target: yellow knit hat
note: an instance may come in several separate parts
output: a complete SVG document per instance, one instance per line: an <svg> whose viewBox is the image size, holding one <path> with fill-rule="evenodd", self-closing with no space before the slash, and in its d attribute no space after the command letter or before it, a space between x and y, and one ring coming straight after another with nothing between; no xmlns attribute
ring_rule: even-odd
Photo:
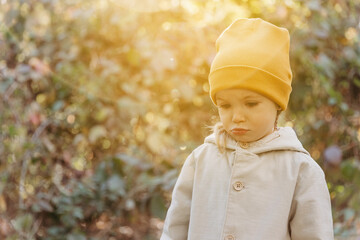
<svg viewBox="0 0 360 240"><path fill-rule="evenodd" d="M219 37L216 42L216 47L217 53L212 63L209 76L210 90L210 97L216 106L216 100L215 95L218 91L231 88L242 88L254 91L265 96L279 105L284 110L286 109L292 88L291 87L292 74L289 59L289 52L290 38L287 29L278 27L261 19L239 19L233 22Z"/></svg>

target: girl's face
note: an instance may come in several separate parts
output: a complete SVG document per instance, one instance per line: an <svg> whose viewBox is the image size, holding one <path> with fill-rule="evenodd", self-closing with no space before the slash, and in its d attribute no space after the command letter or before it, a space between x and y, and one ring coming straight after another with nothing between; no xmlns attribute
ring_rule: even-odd
<svg viewBox="0 0 360 240"><path fill-rule="evenodd" d="M274 102L256 92L244 89L227 89L219 91L216 95L216 99L220 118L226 131L237 141L244 142L250 142L258 140L268 135L273 132L278 108Z"/></svg>

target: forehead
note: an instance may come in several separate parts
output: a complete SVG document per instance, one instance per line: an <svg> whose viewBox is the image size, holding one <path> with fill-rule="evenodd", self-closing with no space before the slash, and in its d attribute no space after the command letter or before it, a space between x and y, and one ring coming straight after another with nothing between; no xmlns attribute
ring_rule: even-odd
<svg viewBox="0 0 360 240"><path fill-rule="evenodd" d="M265 97L261 95L256 92L250 90L244 89L240 89L234 88L236 89L228 89L222 90L216 93L216 99L219 100L230 100L237 99L256 98L263 98Z"/></svg>

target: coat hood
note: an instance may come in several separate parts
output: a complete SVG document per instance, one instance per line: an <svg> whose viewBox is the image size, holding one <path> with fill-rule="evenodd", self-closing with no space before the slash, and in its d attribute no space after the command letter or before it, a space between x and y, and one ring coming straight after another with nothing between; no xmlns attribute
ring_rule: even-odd
<svg viewBox="0 0 360 240"><path fill-rule="evenodd" d="M292 128L288 127L281 127L269 135L257 141L248 143L245 147L240 143L236 141L232 138L228 136L226 139L226 149L230 150L234 150L243 149L253 153L258 154L273 151L282 151L280 150L302 152L306 154L310 155L303 147L300 141L299 141L295 132ZM206 137L203 142L217 145L216 140L215 133L213 133Z"/></svg>

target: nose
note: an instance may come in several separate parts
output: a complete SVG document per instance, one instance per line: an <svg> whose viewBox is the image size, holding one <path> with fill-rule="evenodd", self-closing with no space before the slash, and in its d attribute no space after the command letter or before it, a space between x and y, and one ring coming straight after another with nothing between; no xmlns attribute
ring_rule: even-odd
<svg viewBox="0 0 360 240"><path fill-rule="evenodd" d="M245 121L245 117L244 112L240 109L234 109L233 116L232 115L232 120L234 123L238 123L243 122Z"/></svg>

